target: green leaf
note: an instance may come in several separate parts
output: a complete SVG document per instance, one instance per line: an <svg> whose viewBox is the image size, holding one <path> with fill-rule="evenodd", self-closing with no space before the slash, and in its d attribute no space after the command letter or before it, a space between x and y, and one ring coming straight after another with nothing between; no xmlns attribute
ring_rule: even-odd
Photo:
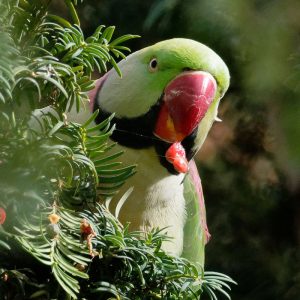
<svg viewBox="0 0 300 300"><path fill-rule="evenodd" d="M47 13L47 18L48 18L54 22L59 24L64 27L70 27L72 26L68 21L61 17L56 15L48 14Z"/></svg>
<svg viewBox="0 0 300 300"><path fill-rule="evenodd" d="M82 126L83 128L87 128L96 118L99 113L99 109L97 109L90 117Z"/></svg>
<svg viewBox="0 0 300 300"><path fill-rule="evenodd" d="M4 241L0 240L0 248L3 247L1 248L6 248L4 249L10 251L11 250L11 246L10 248L9 244L5 243Z"/></svg>
<svg viewBox="0 0 300 300"><path fill-rule="evenodd" d="M106 163L111 160L115 159L121 156L124 152L125 151L120 151L118 152L117 152L113 154L105 156L104 158L98 159L94 161L94 165L100 165Z"/></svg>
<svg viewBox="0 0 300 300"><path fill-rule="evenodd" d="M112 52L117 58L120 57L123 59L127 58L126 57L126 55L125 55L120 51L116 49L113 49L111 50Z"/></svg>
<svg viewBox="0 0 300 300"><path fill-rule="evenodd" d="M63 93L66 98L68 98L68 94L65 89L62 85L61 83L60 83L56 80L52 78L51 77L41 73L40 73L36 75L36 78L40 78L52 83L54 85Z"/></svg>
<svg viewBox="0 0 300 300"><path fill-rule="evenodd" d="M115 70L116 70L117 74L122 78L122 74L120 69L117 64L115 60L111 57L110 60L110 62Z"/></svg>
<svg viewBox="0 0 300 300"><path fill-rule="evenodd" d="M107 27L104 31L102 35L102 38L107 40L107 42L111 42L110 41L113 35L115 28L115 26L111 26Z"/></svg>
<svg viewBox="0 0 300 300"><path fill-rule="evenodd" d="M81 278L88 279L89 279L89 275L85 273L80 271L76 268L71 265L62 255L61 256L57 250L55 254L54 254L56 259L66 272L70 273L70 274Z"/></svg>
<svg viewBox="0 0 300 300"><path fill-rule="evenodd" d="M71 0L65 0L65 2L68 8L72 18L74 24L79 25L80 25L80 21L77 14L76 10Z"/></svg>
<svg viewBox="0 0 300 300"><path fill-rule="evenodd" d="M69 286L66 282L69 282L65 280L64 281L60 274L59 269L60 268L56 265L54 265L52 271L53 269L53 274L56 279L60 285L72 298L77 299L77 295L75 293L74 289Z"/></svg>
<svg viewBox="0 0 300 300"><path fill-rule="evenodd" d="M107 282L101 281L102 282L98 282L94 285L98 286L96 288L92 288L91 291L93 293L100 293L107 292L112 294L116 297L117 300L121 300L121 298L115 286L114 285Z"/></svg>
<svg viewBox="0 0 300 300"><path fill-rule="evenodd" d="M111 114L109 117L97 125L93 127L87 129L87 132L90 133L96 131L107 131L108 129L109 128L105 129L103 128L106 128L108 124L109 125L113 118L114 118L115 114ZM87 126L82 126L85 127Z"/></svg>
<svg viewBox="0 0 300 300"><path fill-rule="evenodd" d="M116 39L112 42L110 43L110 47L113 47L131 39L137 38L141 37L139 35L135 35L127 34L128 35L124 35Z"/></svg>
<svg viewBox="0 0 300 300"><path fill-rule="evenodd" d="M54 135L63 125L64 127L64 123L60 121L50 130L49 135L50 136Z"/></svg>

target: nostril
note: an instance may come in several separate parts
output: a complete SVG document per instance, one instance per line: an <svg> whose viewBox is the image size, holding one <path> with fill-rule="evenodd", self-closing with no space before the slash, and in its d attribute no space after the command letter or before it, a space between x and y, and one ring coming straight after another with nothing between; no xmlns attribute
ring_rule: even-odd
<svg viewBox="0 0 300 300"><path fill-rule="evenodd" d="M186 67L182 69L183 72L188 71L194 71L194 70L188 67Z"/></svg>

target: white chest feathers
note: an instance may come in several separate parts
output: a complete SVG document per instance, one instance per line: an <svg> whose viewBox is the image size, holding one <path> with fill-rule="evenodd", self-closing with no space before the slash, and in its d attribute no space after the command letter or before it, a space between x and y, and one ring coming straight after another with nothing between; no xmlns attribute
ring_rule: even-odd
<svg viewBox="0 0 300 300"><path fill-rule="evenodd" d="M173 239L169 242L165 242L163 248L167 251L175 255L180 255L183 247L183 232L184 224L186 219L185 202L183 195L183 186L182 181L185 175L171 175L165 168L160 165L157 155L154 149L134 150L126 148L124 158L122 157L127 164L137 164L137 174L130 178L120 192L120 195L133 186L132 192L122 207L119 214L119 218L122 223L130 222L130 230L137 230L148 231L154 228L166 228L165 232ZM117 200L113 200L112 207L117 206Z"/></svg>

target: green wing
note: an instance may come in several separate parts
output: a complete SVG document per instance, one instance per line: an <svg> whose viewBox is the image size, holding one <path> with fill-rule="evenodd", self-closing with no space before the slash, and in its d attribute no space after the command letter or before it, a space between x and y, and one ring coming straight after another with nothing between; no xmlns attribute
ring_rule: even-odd
<svg viewBox="0 0 300 300"><path fill-rule="evenodd" d="M184 229L184 244L182 256L186 258L195 263L199 264L202 268L204 267L205 251L205 245L208 239L209 239L209 235L206 224L206 219L204 201L201 184L200 178L194 161L190 161L190 171L187 175L184 180L184 195L186 203L187 218Z"/></svg>

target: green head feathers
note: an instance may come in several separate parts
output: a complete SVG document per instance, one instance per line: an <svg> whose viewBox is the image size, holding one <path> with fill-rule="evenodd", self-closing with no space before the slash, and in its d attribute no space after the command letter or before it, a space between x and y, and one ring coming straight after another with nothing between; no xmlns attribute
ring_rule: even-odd
<svg viewBox="0 0 300 300"><path fill-rule="evenodd" d="M135 52L119 63L122 74L122 79L113 69L108 73L106 81L101 91L101 107L110 112L115 112L117 117L137 117L147 112L151 106L155 104L161 96L167 84L178 75L187 70L204 71L210 73L215 79L218 85L217 89L216 100L219 100L223 96L229 85L229 72L227 66L219 56L212 50L206 46L193 40L178 38L163 41Z"/></svg>
<svg viewBox="0 0 300 300"><path fill-rule="evenodd" d="M228 88L230 78L228 68L221 58L212 50L206 46L193 40L178 38L163 41L133 53L119 63L119 67L122 73L122 79L118 75L114 68L99 80L96 98L96 107L107 114L114 113L117 128L140 135L155 136L168 143L180 142L193 133L193 143L189 150L191 154L195 154L202 144L212 124L217 116L218 103ZM136 118L143 119L142 125L138 125ZM153 113L153 108L159 106L159 112ZM148 116L151 111L151 117Z"/></svg>

